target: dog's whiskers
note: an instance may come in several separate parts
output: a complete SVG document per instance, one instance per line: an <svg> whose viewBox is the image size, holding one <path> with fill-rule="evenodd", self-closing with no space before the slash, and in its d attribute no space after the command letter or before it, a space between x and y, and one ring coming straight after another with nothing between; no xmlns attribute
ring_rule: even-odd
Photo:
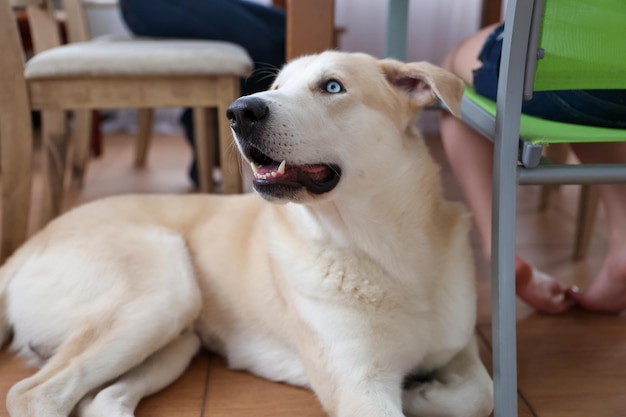
<svg viewBox="0 0 626 417"><path fill-rule="evenodd" d="M261 62L255 62L255 68L251 74L245 79L244 83L250 79L254 77L259 77L257 81L264 81L268 79L275 78L278 74L281 69L269 63Z"/></svg>

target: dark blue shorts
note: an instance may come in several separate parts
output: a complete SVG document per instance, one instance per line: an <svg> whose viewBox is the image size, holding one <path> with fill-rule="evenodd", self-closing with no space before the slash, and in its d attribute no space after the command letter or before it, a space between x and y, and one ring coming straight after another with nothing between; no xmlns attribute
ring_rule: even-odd
<svg viewBox="0 0 626 417"><path fill-rule="evenodd" d="M132 33L139 36L171 38L218 40L236 43L246 49L255 64L255 72L242 82L242 94L246 95L269 88L275 75L285 62L285 39L286 17L284 11L245 0L120 0L121 15Z"/></svg>
<svg viewBox="0 0 626 417"><path fill-rule="evenodd" d="M546 119L568 123L617 128L626 128L626 90L566 90L562 91L546 91L533 93L532 99L523 103L522 111L527 114ZM500 25L488 36L478 56L483 65L474 71L473 88L480 94L496 101L498 78L502 48L504 25Z"/></svg>

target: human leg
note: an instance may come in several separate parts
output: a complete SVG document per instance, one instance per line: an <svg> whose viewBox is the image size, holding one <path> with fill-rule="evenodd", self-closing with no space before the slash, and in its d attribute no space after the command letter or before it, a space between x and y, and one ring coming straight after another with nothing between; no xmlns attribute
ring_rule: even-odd
<svg viewBox="0 0 626 417"><path fill-rule="evenodd" d="M264 71L269 69L276 70L284 64L285 52L286 17L283 10L244 0L155 0L148 2L140 0L123 0L120 7L123 18L131 31L136 35L166 38L178 38L216 40L236 43L246 49L254 62L256 69L254 74L243 82L242 87L244 95L264 90L271 84L272 79Z"/></svg>
<svg viewBox="0 0 626 417"><path fill-rule="evenodd" d="M584 291L572 296L583 308L596 311L609 312L618 312L626 309L626 184L609 184L607 185L599 185L599 193L605 209L608 226L608 240L609 248L602 267L589 287ZM626 143L603 143L601 144L575 144L571 146L582 163L626 163Z"/></svg>
<svg viewBox="0 0 626 417"><path fill-rule="evenodd" d="M490 258L491 242L491 201L492 161L493 145L476 131L460 120L452 116L447 112L442 112L440 116L440 125L441 135L445 151L453 170L473 213L483 244L483 250L486 258ZM481 66L478 56L483 44L496 25L492 25L483 29L460 44L447 55L442 65L446 69L456 74L469 84L473 84L473 71Z"/></svg>
<svg viewBox="0 0 626 417"><path fill-rule="evenodd" d="M474 216L479 233L481 237L484 256L489 260L491 255L491 226L493 145L476 131L460 120L446 113L442 113L440 121L441 135L445 151L460 186ZM547 313L559 313L565 311L570 305L570 299L565 287L548 275L533 268L524 260L519 255L516 259L516 291L518 296L539 311ZM477 58L487 38L496 26L486 28L464 41L447 56L443 63L443 67L455 73L471 85L474 80L474 70L482 65Z"/></svg>

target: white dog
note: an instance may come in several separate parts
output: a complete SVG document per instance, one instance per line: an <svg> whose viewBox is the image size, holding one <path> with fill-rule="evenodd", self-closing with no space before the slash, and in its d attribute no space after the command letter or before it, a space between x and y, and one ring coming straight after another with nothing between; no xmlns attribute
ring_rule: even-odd
<svg viewBox="0 0 626 417"><path fill-rule="evenodd" d="M464 84L446 71L426 63L405 64L364 55L330 52L295 60L282 70L270 91L240 98L228 110L239 150L253 167L256 195L222 196L121 196L87 204L56 219L24 245L0 270L0 343L12 338L12 349L43 366L35 375L17 383L10 391L6 402L11 417L66 417L74 410L82 417L129 417L141 398L167 386L181 374L202 345L223 355L232 368L246 370L266 378L312 388L330 417L487 416L493 407L491 379L479 359L474 336L476 298L472 255L468 241L470 219L463 206L443 200L439 172L414 124L420 109L439 98L457 115Z"/></svg>

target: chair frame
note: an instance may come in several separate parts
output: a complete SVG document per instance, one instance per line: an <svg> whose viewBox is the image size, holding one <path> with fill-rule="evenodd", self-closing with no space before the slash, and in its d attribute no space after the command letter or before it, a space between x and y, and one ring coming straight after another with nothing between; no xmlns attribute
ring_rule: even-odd
<svg viewBox="0 0 626 417"><path fill-rule="evenodd" d="M232 148L230 125L222 118L215 120L213 109L220 115L225 114L226 109L239 95L239 76L175 77L152 77L145 79L134 77L116 77L23 80L24 66L22 51L14 52L20 43L11 1L0 0L0 49L9 53L0 69L0 140L2 171L2 240L0 250L0 261L6 259L26 238L28 231L32 175L32 127L23 117L32 110L42 110L43 162L44 178L41 214L39 224L43 225L61 212L69 138L63 112L70 110L81 116L76 119L76 132L88 132L90 109L126 107L144 109L148 108L181 106L192 107L196 136L202 192L212 191L211 178L213 154L211 127L218 121L222 168L229 170L228 175L223 175L222 188L223 193L238 193L242 191L241 170L241 158ZM287 19L300 18L288 26L288 39L310 28L307 35L287 42L290 55L317 52L332 45L334 10L334 0L287 0ZM29 15L35 17L37 30L33 40L36 53L61 44L50 0L18 0ZM83 138L75 138L74 169L86 165L82 162L88 153L88 141L85 133ZM82 40L87 34L87 27L68 27L70 40ZM70 6L66 11L70 20L82 13L75 0L64 0ZM147 125L150 120L143 120L143 125ZM22 59L15 63L17 55Z"/></svg>
<svg viewBox="0 0 626 417"><path fill-rule="evenodd" d="M538 52L537 48L544 0L508 0L497 99L497 108L495 120L481 108L465 97L462 103L463 121L494 141L493 182L491 279L492 287L492 330L494 393L494 417L513 417L518 416L516 352L515 254L516 185L625 183L626 179L626 164L586 165L555 165L536 157L541 154L541 146L530 144L519 137L520 117L523 98L532 94L533 77Z"/></svg>
<svg viewBox="0 0 626 417"><path fill-rule="evenodd" d="M316 53L334 47L336 43L335 35L337 31L334 27L334 0L273 0L272 6L285 10L287 14L285 56L287 61L308 53ZM138 112L138 128L135 152L135 167L145 167L152 132L153 108L141 108ZM82 157L75 159L73 178L78 185L82 185L84 174L88 156L85 144ZM82 23L74 31L77 35L74 39L70 30L70 41L85 41L90 39L86 25ZM72 29L71 21L85 21L84 17L77 19L79 11L75 9L67 10L69 25ZM77 0L71 0L72 4ZM89 117L88 114L81 117ZM81 134L86 135L87 131Z"/></svg>
<svg viewBox="0 0 626 417"><path fill-rule="evenodd" d="M26 79L27 99L31 110L42 110L43 161L44 179L41 224L46 223L60 213L64 188L66 160L69 141L64 112L68 110L89 110L103 108L188 106L193 108L197 139L201 185L202 191L212 191L211 177L213 156L213 148L207 144L213 140L209 130L211 114L210 109L216 108L223 113L231 102L239 96L239 75L231 75L186 77L174 76L159 76L143 78L109 76L41 79ZM26 11L36 30L31 32L36 53L61 45L60 37L50 0L33 1L26 5ZM229 192L241 192L240 177L231 178L224 175L224 188ZM223 165L239 173L239 163L237 156L230 152L223 155ZM219 136L227 150L230 136L228 122L218 123ZM79 150L88 143L85 139L75 141ZM11 113L10 109L4 107L2 112ZM5 7L13 11L8 1ZM22 64L13 68L23 68ZM7 250L13 249L10 245Z"/></svg>

